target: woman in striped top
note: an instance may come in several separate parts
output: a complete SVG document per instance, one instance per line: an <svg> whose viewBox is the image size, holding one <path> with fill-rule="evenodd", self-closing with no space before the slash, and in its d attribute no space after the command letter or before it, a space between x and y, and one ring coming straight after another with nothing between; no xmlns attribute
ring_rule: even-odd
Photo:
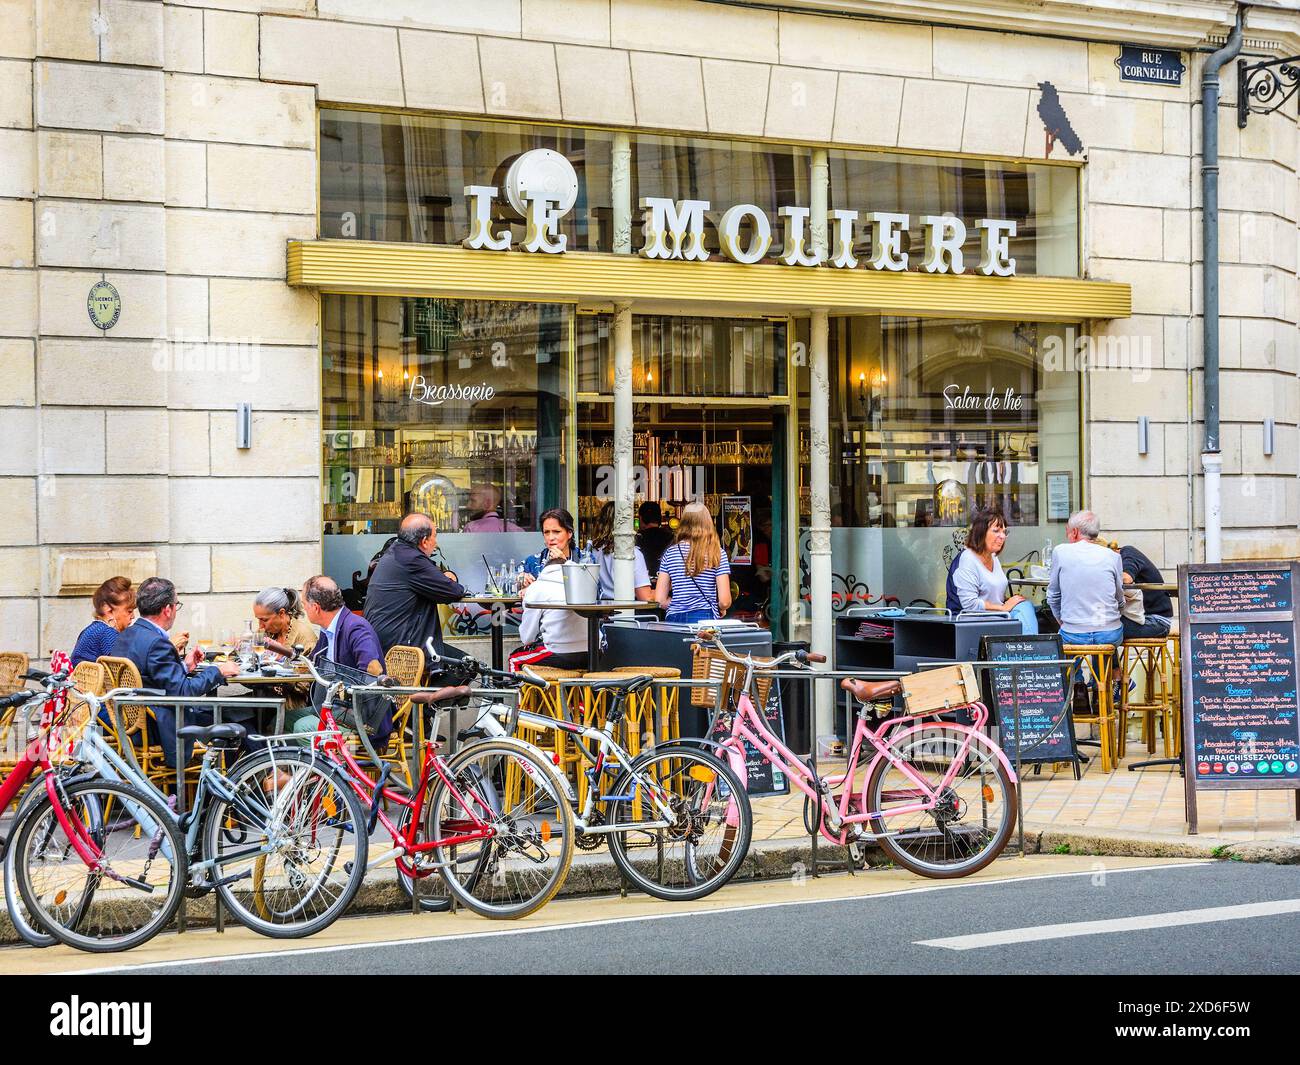
<svg viewBox="0 0 1300 1065"><path fill-rule="evenodd" d="M722 549L712 517L704 503L694 502L684 508L675 543L666 548L661 558L655 596L669 623L684 623L721 618L731 605L730 567L726 552Z"/></svg>

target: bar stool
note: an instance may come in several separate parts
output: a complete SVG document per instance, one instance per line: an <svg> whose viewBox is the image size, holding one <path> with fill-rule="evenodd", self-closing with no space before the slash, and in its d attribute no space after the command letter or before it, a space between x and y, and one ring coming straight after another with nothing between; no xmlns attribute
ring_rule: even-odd
<svg viewBox="0 0 1300 1065"><path fill-rule="evenodd" d="M1171 691L1172 729L1175 755L1182 757L1182 702L1180 640L1175 618L1175 629L1167 638L1167 654L1170 667L1171 681Z"/></svg>
<svg viewBox="0 0 1300 1065"><path fill-rule="evenodd" d="M652 685L647 692L650 702L651 719L650 723L654 743L666 742L680 738L679 703L680 688L674 685ZM615 674L635 674L648 675L658 680L678 680L682 676L679 668L664 666L624 666L613 669ZM658 721L658 729L653 728Z"/></svg>
<svg viewBox="0 0 1300 1065"><path fill-rule="evenodd" d="M549 683L545 690L529 684L520 689L519 709L557 720L567 720L571 718L563 699L561 681L580 678L584 671L534 665L531 670ZM529 738L536 746L553 754L556 763L564 774L575 780L580 774L581 755L575 750L569 751L566 733L558 729L535 729L522 724L518 727L530 732Z"/></svg>
<svg viewBox="0 0 1300 1065"><path fill-rule="evenodd" d="M1102 771L1107 774L1113 771L1116 764L1114 731L1115 717L1112 689L1113 664L1116 648L1111 644L1079 645L1065 644L1062 649L1066 657L1083 660L1083 667L1090 672L1096 685L1096 713L1084 715L1074 714L1073 721L1077 724L1097 725Z"/></svg>
<svg viewBox="0 0 1300 1065"><path fill-rule="evenodd" d="M1144 740L1149 754L1155 752L1155 721L1159 715L1166 759L1173 756L1173 693L1169 675L1170 665L1168 637L1155 638L1139 638L1126 641L1119 647L1120 663L1119 681L1121 693L1117 733L1117 758L1125 757L1130 714L1141 715ZM1137 675L1140 670L1145 675L1139 680ZM1139 690L1142 698L1135 697Z"/></svg>

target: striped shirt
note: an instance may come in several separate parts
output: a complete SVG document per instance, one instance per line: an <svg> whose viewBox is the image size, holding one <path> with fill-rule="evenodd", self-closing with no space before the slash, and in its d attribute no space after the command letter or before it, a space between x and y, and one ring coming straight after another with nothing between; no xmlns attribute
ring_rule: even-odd
<svg viewBox="0 0 1300 1065"><path fill-rule="evenodd" d="M667 613L674 614L697 610L711 610L715 617L719 616L717 605L717 576L731 574L730 566L726 551L722 551L719 565L702 571L693 577L686 572L685 563L689 548L686 544L679 542L667 547L660 559L659 574L669 574L671 597Z"/></svg>

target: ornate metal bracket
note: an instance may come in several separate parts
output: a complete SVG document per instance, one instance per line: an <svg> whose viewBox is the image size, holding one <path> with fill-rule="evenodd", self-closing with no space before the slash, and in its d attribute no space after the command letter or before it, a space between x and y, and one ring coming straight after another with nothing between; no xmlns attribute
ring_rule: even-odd
<svg viewBox="0 0 1300 1065"><path fill-rule="evenodd" d="M1300 55L1251 64L1244 59L1238 61L1238 128L1246 128L1249 113L1270 114L1277 111L1300 91Z"/></svg>

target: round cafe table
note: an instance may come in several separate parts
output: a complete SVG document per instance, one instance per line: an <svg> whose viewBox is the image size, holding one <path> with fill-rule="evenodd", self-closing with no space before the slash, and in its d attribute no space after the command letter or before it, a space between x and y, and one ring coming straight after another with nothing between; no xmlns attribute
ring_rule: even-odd
<svg viewBox="0 0 1300 1065"><path fill-rule="evenodd" d="M504 670L504 612L517 608L522 602L522 596L481 595L465 597L457 602L479 605L487 608L491 611L490 631L492 667L497 670Z"/></svg>
<svg viewBox="0 0 1300 1065"><path fill-rule="evenodd" d="M225 680L222 688L238 685L251 690L252 695L274 696L276 692L270 689L279 689L283 699L283 692L289 689L309 689L314 682L310 675L285 676L266 675L259 672L249 674L239 674ZM283 700L275 714L275 719L271 734L278 735L284 731L285 705Z"/></svg>
<svg viewBox="0 0 1300 1065"><path fill-rule="evenodd" d="M616 612L629 611L651 612L658 609L657 602L652 601L614 602L606 602L594 604L538 604L534 606L530 604L529 609L550 610L566 610L585 617L588 623L588 669L593 672L599 670L600 644L600 626L603 619Z"/></svg>

